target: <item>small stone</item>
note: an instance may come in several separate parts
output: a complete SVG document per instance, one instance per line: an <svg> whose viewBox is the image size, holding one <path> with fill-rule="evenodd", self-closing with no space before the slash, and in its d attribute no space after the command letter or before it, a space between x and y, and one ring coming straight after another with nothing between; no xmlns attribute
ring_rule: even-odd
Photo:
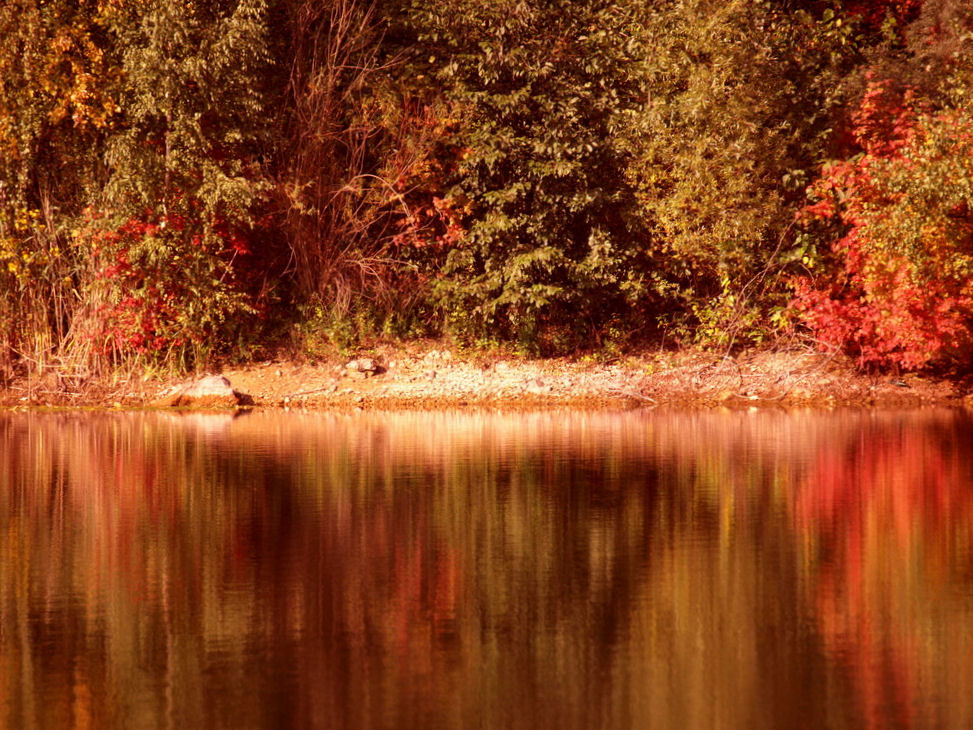
<svg viewBox="0 0 973 730"><path fill-rule="evenodd" d="M526 381L525 386L528 392L536 394L544 394L549 393L554 389L549 385L548 385L540 378L531 378Z"/></svg>
<svg viewBox="0 0 973 730"><path fill-rule="evenodd" d="M359 358L351 361L346 364L345 369L352 377L369 377L384 372L385 369L372 358ZM365 375L354 375L356 373Z"/></svg>

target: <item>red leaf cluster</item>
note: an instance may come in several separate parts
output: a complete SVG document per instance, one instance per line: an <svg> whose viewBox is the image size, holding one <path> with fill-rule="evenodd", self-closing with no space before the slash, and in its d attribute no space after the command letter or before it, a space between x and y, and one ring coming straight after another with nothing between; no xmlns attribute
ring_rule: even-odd
<svg viewBox="0 0 973 730"><path fill-rule="evenodd" d="M905 227L917 224L906 216L903 222L889 225L893 211L907 193L885 183L897 171L917 171L929 160L922 150L927 130L923 121L930 118L908 89L897 89L892 81L871 79L867 91L853 117L853 136L860 151L855 157L823 167L820 179L808 190L813 201L802 210L802 222L828 221L839 226L841 233L832 241L831 252L838 265L819 277L803 276L794 280L794 307L817 339L826 346L842 349L857 358L861 366L919 369L969 347L973 339L973 299L968 280L955 263L963 253L936 232L946 223L922 230L920 253L906 251L894 234L906 235ZM969 151L954 142L961 137L954 136L946 155L966 156Z"/></svg>

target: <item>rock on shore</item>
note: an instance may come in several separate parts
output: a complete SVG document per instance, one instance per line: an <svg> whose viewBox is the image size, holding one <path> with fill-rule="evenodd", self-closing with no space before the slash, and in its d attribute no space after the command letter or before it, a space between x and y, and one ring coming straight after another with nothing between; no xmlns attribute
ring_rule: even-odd
<svg viewBox="0 0 973 730"><path fill-rule="evenodd" d="M148 405L155 407L227 408L254 403L252 399L247 395L236 390L232 387L229 379L221 375L212 375L199 379L187 385L171 387Z"/></svg>

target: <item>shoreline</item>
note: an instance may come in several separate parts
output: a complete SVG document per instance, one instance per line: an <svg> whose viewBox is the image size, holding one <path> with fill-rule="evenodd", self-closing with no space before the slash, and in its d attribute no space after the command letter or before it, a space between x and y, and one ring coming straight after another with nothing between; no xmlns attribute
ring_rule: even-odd
<svg viewBox="0 0 973 730"><path fill-rule="evenodd" d="M316 360L285 358L231 366L207 374L223 375L240 398L226 405L251 408L418 410L457 408L496 408L514 410L561 408L785 408L973 406L969 384L912 374L872 376L858 372L848 359L804 351L747 351L733 357L693 350L646 353L609 360L593 358L530 359L454 351L435 343L431 346L380 346L356 355ZM50 374L46 378L21 379L0 392L0 407L11 409L46 407L109 408L170 408L175 404L165 398L199 379L146 377L135 374L79 383ZM357 363L369 363L375 370L360 370Z"/></svg>

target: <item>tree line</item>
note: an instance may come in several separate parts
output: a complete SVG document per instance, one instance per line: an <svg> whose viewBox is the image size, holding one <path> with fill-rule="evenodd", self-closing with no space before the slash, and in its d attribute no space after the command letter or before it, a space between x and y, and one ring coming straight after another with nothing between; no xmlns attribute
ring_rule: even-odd
<svg viewBox="0 0 973 730"><path fill-rule="evenodd" d="M192 368L219 357L251 358L269 343L349 345L367 334L450 336L466 342L507 342L539 355L660 342L740 347L788 336L850 354L864 367L917 369L963 364L973 348L973 8L959 0L442 0L434 5L415 0L7 0L0 9L0 378L48 365L94 373L134 365Z"/></svg>

